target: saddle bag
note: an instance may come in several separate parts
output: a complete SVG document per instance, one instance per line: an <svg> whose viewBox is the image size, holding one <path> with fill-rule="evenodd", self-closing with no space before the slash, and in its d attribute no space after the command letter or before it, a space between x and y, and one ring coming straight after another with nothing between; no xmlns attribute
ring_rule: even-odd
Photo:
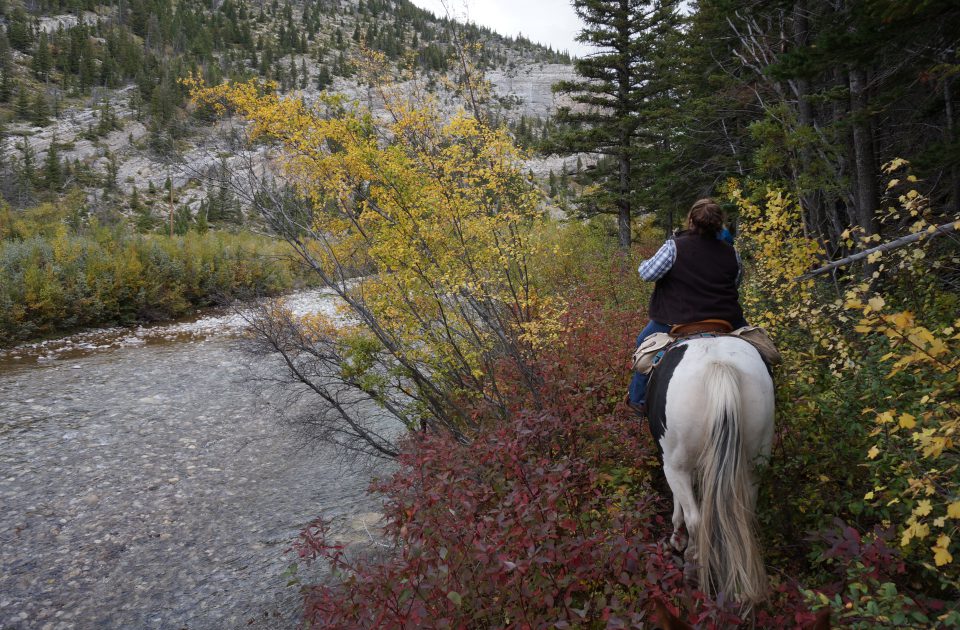
<svg viewBox="0 0 960 630"><path fill-rule="evenodd" d="M757 349L763 359L771 366L779 365L782 361L782 357L769 335L762 327L756 326L748 326L737 329L729 334L739 337L750 343Z"/></svg>
<svg viewBox="0 0 960 630"><path fill-rule="evenodd" d="M634 370L643 374L649 374L655 365L655 361L658 353L665 348L676 339L668 333L654 333L645 339L635 351L633 355L632 365Z"/></svg>

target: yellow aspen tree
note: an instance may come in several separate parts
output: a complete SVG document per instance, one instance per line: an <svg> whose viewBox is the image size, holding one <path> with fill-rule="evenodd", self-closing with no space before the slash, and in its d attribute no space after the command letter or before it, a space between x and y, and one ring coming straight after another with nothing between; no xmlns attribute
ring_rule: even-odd
<svg viewBox="0 0 960 630"><path fill-rule="evenodd" d="M504 378L535 402L539 394L537 376L531 366L537 347L558 334L563 305L535 290L528 265L537 245L531 235L543 217L540 193L522 171L522 156L505 129L492 127L465 111L445 112L436 98L418 92L410 83L393 83L375 80L377 110L345 102L340 96L324 96L310 106L298 97L282 97L270 86L254 82L206 87L191 81L193 101L220 114L234 114L248 121L249 141L279 147L275 162L300 201L312 209L307 218L265 210L265 216L348 307L351 325L329 326L312 321L310 344L324 344L331 351L324 368L336 373L337 385L371 397L409 429L426 428L447 431L466 440L479 421L478 407L501 417L507 414ZM393 445L373 438L375 452L392 455ZM383 58L368 57L366 68L384 68ZM339 419L349 425L350 410L342 410ZM370 435L357 440L370 446Z"/></svg>

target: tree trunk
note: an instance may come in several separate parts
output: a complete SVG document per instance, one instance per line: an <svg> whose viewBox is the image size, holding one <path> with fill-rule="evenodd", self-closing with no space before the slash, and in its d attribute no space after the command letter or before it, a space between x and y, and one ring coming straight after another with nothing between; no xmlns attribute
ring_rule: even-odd
<svg viewBox="0 0 960 630"><path fill-rule="evenodd" d="M619 158L618 223L619 246L623 250L628 250L631 244L631 226L632 220L630 198L631 176L631 134L622 130ZM618 49L622 63L617 70L618 78L618 91L617 95L618 115L623 125L624 118L631 114L631 106L630 97L632 84L629 52L631 35L628 19L623 19L618 25ZM630 4L628 0L620 0L619 15L626 18L630 15Z"/></svg>
<svg viewBox="0 0 960 630"><path fill-rule="evenodd" d="M956 138L952 97L952 87L953 77L946 77L944 81L944 97L945 107L946 127L948 142L954 142ZM960 173L955 163L950 168L950 172L951 210L954 215L960 214Z"/></svg>
<svg viewBox="0 0 960 630"><path fill-rule="evenodd" d="M617 200L618 208L618 226L619 244L621 249L628 250L631 244L631 210L629 196L630 172L630 160L624 151L620 156L619 161L619 183L620 193Z"/></svg>
<svg viewBox="0 0 960 630"><path fill-rule="evenodd" d="M855 198L856 202L856 220L867 236L878 232L876 212L879 206L879 199L876 182L876 163L871 125L867 108L868 101L866 72L862 68L852 67L849 70L853 149L854 169L856 180Z"/></svg>
<svg viewBox="0 0 960 630"><path fill-rule="evenodd" d="M801 148L798 178L799 197L808 234L818 238L824 238L824 199L819 187L812 187L804 183L803 175L811 171L814 154L812 147L805 143ZM810 83L807 78L798 77L795 82L795 90L797 101L798 121L802 130L812 129L814 125L814 109L809 99L810 91ZM808 45L809 23L806 2L799 0L794 7L793 26L794 44L798 47L804 47Z"/></svg>

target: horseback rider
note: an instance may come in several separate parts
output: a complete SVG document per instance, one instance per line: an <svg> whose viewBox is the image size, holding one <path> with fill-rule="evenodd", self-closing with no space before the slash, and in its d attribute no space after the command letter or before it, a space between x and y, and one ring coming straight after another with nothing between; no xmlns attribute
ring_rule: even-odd
<svg viewBox="0 0 960 630"><path fill-rule="evenodd" d="M650 321L636 339L638 348L644 339L657 332L669 332L673 326L711 319L726 320L736 329L747 325L739 302L738 287L742 271L739 254L731 244L720 238L724 225L723 211L713 199L705 198L695 202L688 215L687 229L676 233L650 258L642 262L638 270L642 280L656 282L649 306ZM649 375L634 372L629 388L627 402L638 415L646 415L645 395Z"/></svg>

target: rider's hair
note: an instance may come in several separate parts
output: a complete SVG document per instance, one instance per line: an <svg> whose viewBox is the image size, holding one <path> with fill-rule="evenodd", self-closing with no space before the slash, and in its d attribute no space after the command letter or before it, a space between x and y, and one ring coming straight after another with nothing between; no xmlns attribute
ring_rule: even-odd
<svg viewBox="0 0 960 630"><path fill-rule="evenodd" d="M694 203L688 215L688 223L690 229L702 235L715 235L723 228L723 212L719 205L711 198L703 198Z"/></svg>

